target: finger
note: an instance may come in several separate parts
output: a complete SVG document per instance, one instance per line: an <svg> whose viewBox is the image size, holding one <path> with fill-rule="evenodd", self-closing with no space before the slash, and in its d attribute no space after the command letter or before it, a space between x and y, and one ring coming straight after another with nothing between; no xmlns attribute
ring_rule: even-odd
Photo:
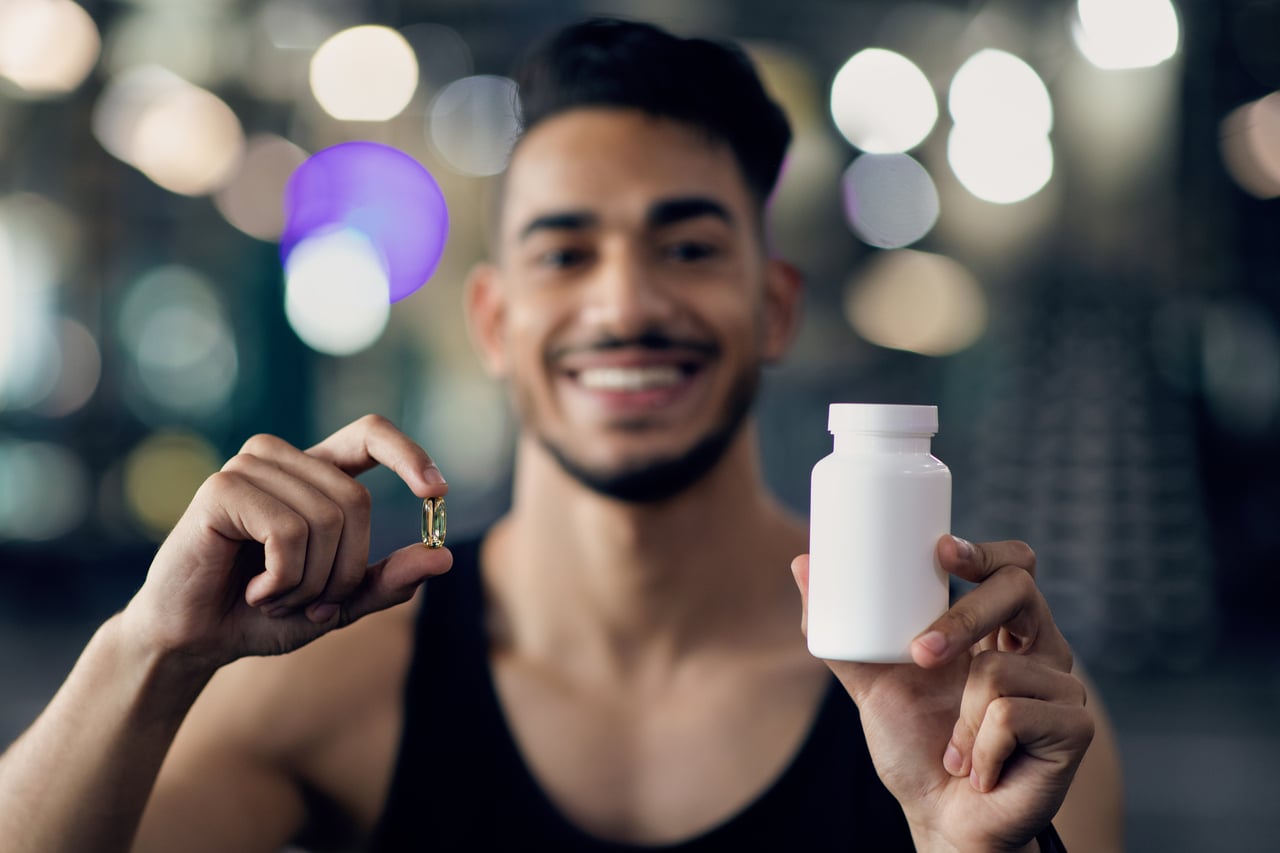
<svg viewBox="0 0 1280 853"><path fill-rule="evenodd" d="M341 602L354 591L363 579L369 558L371 499L368 489L330 462L302 452L280 439L270 435L258 435L246 442L241 451L269 460L272 464L302 480L312 484L341 510L342 520L330 566L325 570L327 581L320 593L307 599L329 604ZM327 614L322 612L318 621L325 621Z"/></svg>
<svg viewBox="0 0 1280 853"><path fill-rule="evenodd" d="M206 524L216 533L229 540L259 542L263 547L263 570L251 579L245 589L245 599L250 606L258 606L267 599L293 589L302 577L308 527L305 521L287 505L258 487L242 475L232 471L220 471L209 477L197 492L193 505L208 504L205 514Z"/></svg>
<svg viewBox="0 0 1280 853"><path fill-rule="evenodd" d="M353 476L381 464L393 470L419 498L441 496L447 493L447 485L439 469L427 452L383 417L375 415L367 415L336 432L306 452L311 455L330 462L346 473Z"/></svg>
<svg viewBox="0 0 1280 853"><path fill-rule="evenodd" d="M992 574L982 583L959 600L912 643L912 657L918 665L928 668L936 667L971 649L989 635L998 631L996 646L1001 651L1024 653L1036 652L1045 655L1058 669L1069 670L1071 662L1070 649L1054 623L1047 604L1031 576L1021 568L1005 566Z"/></svg>
<svg viewBox="0 0 1280 853"><path fill-rule="evenodd" d="M223 470L236 473L293 510L306 523L302 572L293 588L276 595L264 603L267 615L279 616L306 605L318 598L328 584L345 519L342 509L324 493L311 484L276 465L250 453L240 453L227 462Z"/></svg>
<svg viewBox="0 0 1280 853"><path fill-rule="evenodd" d="M1034 578L1036 570L1036 555L1029 545L1020 541L1006 541L975 544L956 536L946 535L938 541L937 554L943 570L974 583L980 583L1002 568L1008 566L1021 568Z"/></svg>
<svg viewBox="0 0 1280 853"><path fill-rule="evenodd" d="M448 572L452 564L452 553L446 548L433 549L414 544L398 550L377 563L368 567L363 583L341 607L341 623L346 624L367 615L407 601L427 578Z"/></svg>
<svg viewBox="0 0 1280 853"><path fill-rule="evenodd" d="M988 708L997 700L1003 698L1029 698L1072 706L1083 706L1085 702L1085 686L1070 674L1043 665L1031 658L999 652L986 652L975 657L971 663L962 697L960 712L944 757L944 767L954 776L965 776L970 773L973 747Z"/></svg>
<svg viewBox="0 0 1280 853"><path fill-rule="evenodd" d="M1007 697L996 700L988 707L974 745L970 781L976 791L985 792L992 790L1001 778L1010 776L1009 760L1020 749L1027 759L1045 763L1065 788L1093 737L1094 725L1089 712L1082 706L1072 706L1020 697Z"/></svg>
<svg viewBox="0 0 1280 853"><path fill-rule="evenodd" d="M801 627L802 635L807 636L807 616L809 569L809 554L804 554L794 558L791 564L791 569L800 593L802 606Z"/></svg>

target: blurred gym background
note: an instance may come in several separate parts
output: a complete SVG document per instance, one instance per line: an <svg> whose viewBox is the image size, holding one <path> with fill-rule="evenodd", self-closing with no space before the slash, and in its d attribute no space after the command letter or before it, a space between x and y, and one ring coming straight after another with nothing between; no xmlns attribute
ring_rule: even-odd
<svg viewBox="0 0 1280 853"><path fill-rule="evenodd" d="M459 303L465 270L483 255L487 204L515 127L512 63L530 43L582 15L623 15L744 44L792 119L796 138L769 214L773 250L797 262L808 282L806 326L790 360L769 373L759 415L769 478L785 502L804 513L811 464L830 450L824 415L828 401L938 403L942 426L934 450L955 473L955 531L970 538L1024 538L1037 549L1045 595L1113 712L1125 761L1131 851L1274 850L1280 833L1280 675L1274 607L1280 588L1280 0L955 0L927 2L812 0L364 0L0 0L0 746L14 738L47 701L96 624L127 602L158 543L203 479L254 432L273 432L304 446L368 411L386 414L433 452L450 481L450 537L478 531L504 507L513 428L502 391L483 376L467 342ZM449 205L450 235L439 269L422 289L395 304L351 295L378 274L334 249L319 275L285 275L278 254L283 183L310 152L356 138L392 144L416 158L437 177ZM392 477L374 472L375 548L390 549L417 535L417 503Z"/></svg>

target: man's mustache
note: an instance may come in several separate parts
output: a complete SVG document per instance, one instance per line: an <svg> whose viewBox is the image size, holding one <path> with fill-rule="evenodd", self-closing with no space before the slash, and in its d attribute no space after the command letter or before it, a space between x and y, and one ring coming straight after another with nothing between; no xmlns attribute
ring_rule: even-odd
<svg viewBox="0 0 1280 853"><path fill-rule="evenodd" d="M656 352L676 350L708 356L713 356L719 353L719 347L713 343L695 339L675 337L660 331L648 331L637 336L623 337L606 335L589 342L565 345L552 350L550 354L552 359L558 359L567 355L588 352L607 352L625 349L642 349Z"/></svg>

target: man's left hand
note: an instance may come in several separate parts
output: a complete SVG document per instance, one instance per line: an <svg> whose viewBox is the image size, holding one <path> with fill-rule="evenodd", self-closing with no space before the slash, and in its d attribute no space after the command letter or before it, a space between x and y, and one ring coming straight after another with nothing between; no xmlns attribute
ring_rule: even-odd
<svg viewBox="0 0 1280 853"><path fill-rule="evenodd" d="M871 757L883 782L902 805L918 850L1034 851L1034 837L1048 825L1061 804L1094 733L1083 684L1071 674L1073 656L1034 580L1035 556L1021 541L974 544L946 535L937 546L942 569L977 585L911 643L912 664L878 664L826 661L858 706ZM792 562L807 617L809 557L803 554Z"/></svg>

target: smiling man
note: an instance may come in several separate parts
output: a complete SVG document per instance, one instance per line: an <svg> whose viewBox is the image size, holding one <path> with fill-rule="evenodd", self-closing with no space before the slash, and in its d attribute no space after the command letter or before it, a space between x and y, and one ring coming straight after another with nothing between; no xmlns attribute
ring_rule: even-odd
<svg viewBox="0 0 1280 853"><path fill-rule="evenodd" d="M511 511L481 538L446 551L411 546L368 565L369 496L352 477L379 463L391 467L420 498L445 494L441 473L424 450L381 418L367 417L305 451L259 435L202 488L159 552L140 593L98 632L50 707L0 761L0 832L17 851L273 851L292 839L342 839L378 850L828 850L1047 851L1061 847L1051 823L1080 851L1120 850L1119 789L1113 746L1033 579L1034 555L1023 543L938 542L941 565L978 586L916 640L911 664L887 666L814 661L804 646L807 531L763 487L751 410L763 367L783 356L796 330L801 287L794 269L765 253L762 214L790 136L785 121L738 50L629 23L597 20L563 31L530 58L520 78L525 124L503 185L493 260L472 273L465 307L484 365L508 386L520 423Z"/></svg>

